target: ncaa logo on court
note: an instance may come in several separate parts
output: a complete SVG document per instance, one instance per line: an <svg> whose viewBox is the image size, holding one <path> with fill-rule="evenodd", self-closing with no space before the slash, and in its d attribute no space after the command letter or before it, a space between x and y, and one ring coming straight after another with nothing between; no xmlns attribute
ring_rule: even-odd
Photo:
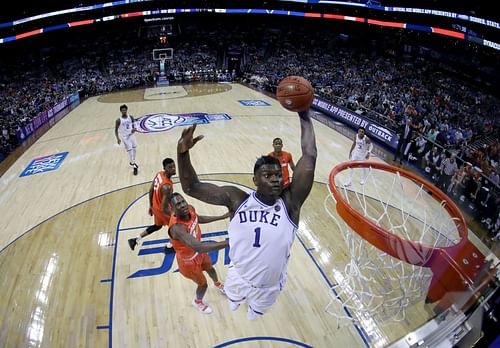
<svg viewBox="0 0 500 348"><path fill-rule="evenodd" d="M63 152L61 153L53 154L46 156L40 157L33 159L20 175L22 177L55 170L58 169L66 157L69 152Z"/></svg>
<svg viewBox="0 0 500 348"><path fill-rule="evenodd" d="M136 124L137 131L142 133L161 132L169 130L177 126L187 126L195 124L206 124L216 120L231 120L230 116L226 114L215 114L197 113L179 114L175 115L164 113L157 113L143 116L137 119Z"/></svg>
<svg viewBox="0 0 500 348"><path fill-rule="evenodd" d="M270 106L270 104L262 100L239 100L240 103L245 106Z"/></svg>

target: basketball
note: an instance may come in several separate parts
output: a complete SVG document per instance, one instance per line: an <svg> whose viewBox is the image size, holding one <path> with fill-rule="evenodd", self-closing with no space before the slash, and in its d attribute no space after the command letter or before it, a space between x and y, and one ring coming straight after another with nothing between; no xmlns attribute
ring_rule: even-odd
<svg viewBox="0 0 500 348"><path fill-rule="evenodd" d="M277 88L276 95L278 100L283 107L290 111L296 112L307 111L311 106L314 96L314 90L310 82L301 76L288 76L280 82Z"/></svg>

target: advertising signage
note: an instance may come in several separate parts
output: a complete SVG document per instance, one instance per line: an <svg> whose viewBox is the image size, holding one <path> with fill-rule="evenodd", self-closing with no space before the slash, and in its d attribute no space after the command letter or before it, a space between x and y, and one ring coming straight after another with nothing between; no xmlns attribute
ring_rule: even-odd
<svg viewBox="0 0 500 348"><path fill-rule="evenodd" d="M352 111L315 96L312 106L312 108L322 112L338 121L347 125L352 128L357 129L361 127L365 127L365 132L371 139L379 142L393 149L396 149L398 141L398 137L395 132L371 120Z"/></svg>

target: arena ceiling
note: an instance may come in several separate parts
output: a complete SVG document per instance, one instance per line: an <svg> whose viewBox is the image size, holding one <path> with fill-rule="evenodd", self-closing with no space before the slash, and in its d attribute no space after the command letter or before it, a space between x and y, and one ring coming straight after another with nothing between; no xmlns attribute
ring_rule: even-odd
<svg viewBox="0 0 500 348"><path fill-rule="evenodd" d="M494 1L482 0L471 1L465 0L454 0L454 1L442 0L348 0L348 2L356 2L378 4L384 6L391 6L424 8L453 11L479 16L483 16L493 20L500 18L498 11L493 11ZM215 7L219 8L234 7L247 8L272 7L281 8L318 6L323 0L309 0L307 1L317 4L311 5L304 4L307 0L224 0L208 1L210 0L156 0L152 1L146 1L142 4L148 6L167 7ZM30 0L24 1L9 2L9 11L1 11L0 16L0 21L2 22L53 11L76 7L88 6L108 2L103 0L99 0L39 1ZM330 7L337 5L328 5Z"/></svg>

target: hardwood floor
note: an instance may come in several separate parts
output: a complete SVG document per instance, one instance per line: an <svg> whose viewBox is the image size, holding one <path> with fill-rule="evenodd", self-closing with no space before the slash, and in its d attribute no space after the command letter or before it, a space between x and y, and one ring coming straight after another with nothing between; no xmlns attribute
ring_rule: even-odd
<svg viewBox="0 0 500 348"><path fill-rule="evenodd" d="M218 347L234 345L253 347L332 347L383 347L412 331L434 316L433 305L418 301L408 308L404 320L389 323L376 317L364 317L355 312L347 314L337 302L331 309L337 313L345 313L346 321L340 325L336 317L327 313L326 308L333 296L332 286L337 284L351 258L342 233L324 209L335 210L326 185L330 171L336 164L346 160L352 140L314 120L318 149L318 158L313 189L301 211L301 220L289 263L287 284L274 307L263 317L251 322L247 320L244 306L231 313L226 298L212 287L207 290L206 301L215 308L211 316L200 314L191 304L196 285L178 274L174 255L163 255L162 248L168 238L165 228L149 236L131 252L126 240L135 236L153 221L148 214L147 190L164 157L176 158L176 144L184 125L176 115L217 115L196 129L206 137L191 151L191 159L202 180L219 185L233 185L247 191L253 188L252 171L256 157L271 151L273 138L279 135L296 162L301 153L298 115L284 110L275 99L238 84L226 84L222 87L210 86L210 92L192 92L188 87L184 96L176 98L181 93L172 93L165 99L141 100L138 91L116 95L89 98L49 129L18 150L1 167L0 204L3 220L0 239L0 347ZM121 103L126 103L134 117L164 113L181 124L160 132L137 134L139 175L133 176L124 149L117 146L114 137L114 124ZM63 152L69 152L57 170L20 177L19 175L33 158ZM203 242L225 239L228 220L202 225ZM228 260L226 249L210 255L221 278L225 278ZM201 215L222 214L223 209L186 197ZM244 106L239 100L263 100L270 106ZM182 191L175 176L174 191ZM349 319L357 316L358 324L354 326ZM225 113L231 118L220 118Z"/></svg>

